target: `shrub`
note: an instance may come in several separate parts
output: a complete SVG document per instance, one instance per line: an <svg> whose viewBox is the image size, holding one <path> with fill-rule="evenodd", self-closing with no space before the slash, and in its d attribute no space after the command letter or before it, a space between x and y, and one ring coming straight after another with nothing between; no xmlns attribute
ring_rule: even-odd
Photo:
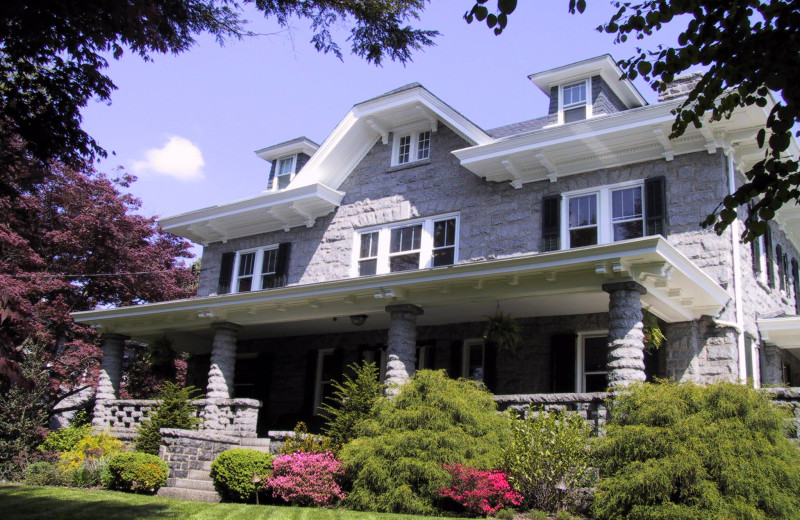
<svg viewBox="0 0 800 520"><path fill-rule="evenodd" d="M590 427L587 422L574 413L564 412L549 412L528 410L528 418L513 416L511 422L511 441L503 449L502 466L508 473L509 479L516 490L520 492L526 507L554 512L565 506L564 502L572 498L572 491L587 484L590 463L589 442ZM563 477L567 491L561 491L556 488Z"/></svg>
<svg viewBox="0 0 800 520"><path fill-rule="evenodd" d="M437 491L450 483L450 476L441 464L461 464L485 470L499 467L500 449L508 440L508 419L496 413L496 407L491 395L482 384L467 380L453 380L446 377L444 371L417 371L414 378L403 386L396 398L379 403L376 419L363 423L364 436L346 444L339 454L352 488L345 503L355 509L418 514L434 514L441 499Z"/></svg>
<svg viewBox="0 0 800 520"><path fill-rule="evenodd" d="M293 431L294 435L285 439L284 445L280 448L280 453L286 455L300 452L307 453L323 453L335 451L336 446L332 439L326 436L310 434L304 422L299 421Z"/></svg>
<svg viewBox="0 0 800 520"><path fill-rule="evenodd" d="M168 428L191 429L200 421L196 416L196 411L191 402L199 397L200 391L193 386L183 387L176 383L168 381L163 384L159 399L159 403L152 411L148 419L144 420L137 429L137 435L134 446L137 451L157 455L161 441L160 428Z"/></svg>
<svg viewBox="0 0 800 520"><path fill-rule="evenodd" d="M92 459L90 458L85 460L81 466L71 471L65 473L65 481L71 486L81 488L90 488L102 486L102 476L108 466L108 459Z"/></svg>
<svg viewBox="0 0 800 520"><path fill-rule="evenodd" d="M784 434L786 414L769 402L768 397L743 385L723 384L701 387L689 384L663 383L636 385L613 401L607 435L599 440L596 455L602 475L593 504L593 514L600 519L622 518L641 519L800 519L800 452Z"/></svg>
<svg viewBox="0 0 800 520"><path fill-rule="evenodd" d="M306 506L330 506L346 497L335 480L342 473L341 464L331 453L307 453L299 452L278 457L273 464L273 476L266 480L265 487L272 490L273 495L293 505Z"/></svg>
<svg viewBox="0 0 800 520"><path fill-rule="evenodd" d="M440 495L454 500L466 509L470 514L484 516L492 514L507 506L519 506L522 502L522 496L512 489L504 473L499 470L485 471L456 464L443 466L450 473L452 480L450 486L439 490Z"/></svg>
<svg viewBox="0 0 800 520"><path fill-rule="evenodd" d="M87 460L96 459L105 459L123 450L124 444L119 440L109 434L104 432L100 432L95 435L90 432L82 438L68 451L62 452L60 456L61 464L62 468L66 471L72 471L82 466Z"/></svg>
<svg viewBox="0 0 800 520"><path fill-rule="evenodd" d="M64 476L62 470L55 464L48 462L41 461L31 463L27 468L25 472L24 482L28 485L45 486L56 486L64 484Z"/></svg>
<svg viewBox="0 0 800 520"><path fill-rule="evenodd" d="M130 491L138 493L155 493L158 489L166 484L168 475L168 468L165 462L155 455L138 452L123 452L115 455L109 459L107 468L102 477L102 483L107 489L122 491Z"/></svg>
<svg viewBox="0 0 800 520"><path fill-rule="evenodd" d="M51 451L62 452L71 451L79 441L88 435L91 435L92 429L90 424L84 424L74 425L67 427L58 429L49 433L45 440L38 448L41 451Z"/></svg>
<svg viewBox="0 0 800 520"><path fill-rule="evenodd" d="M342 382L333 381L333 395L319 407L325 414L323 432L339 447L356 438L360 435L363 422L376 417L378 404L383 398L383 386L379 381L379 370L374 363L364 362L360 364L353 364L348 367L354 376L346 374Z"/></svg>
<svg viewBox="0 0 800 520"><path fill-rule="evenodd" d="M214 483L215 488L224 501L247 502L253 499L255 493L262 489L262 483L255 484L252 482L254 473L262 479L269 476L272 466L272 455L254 450L241 448L224 451L212 462L210 475Z"/></svg>

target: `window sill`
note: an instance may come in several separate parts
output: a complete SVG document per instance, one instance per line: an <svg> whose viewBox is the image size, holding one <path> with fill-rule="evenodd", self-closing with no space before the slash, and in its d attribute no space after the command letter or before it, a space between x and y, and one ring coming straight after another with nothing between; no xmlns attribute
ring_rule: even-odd
<svg viewBox="0 0 800 520"><path fill-rule="evenodd" d="M427 159L419 160L397 165L391 166L386 170L386 173L392 173L398 171L416 167L431 164L431 159L429 158Z"/></svg>

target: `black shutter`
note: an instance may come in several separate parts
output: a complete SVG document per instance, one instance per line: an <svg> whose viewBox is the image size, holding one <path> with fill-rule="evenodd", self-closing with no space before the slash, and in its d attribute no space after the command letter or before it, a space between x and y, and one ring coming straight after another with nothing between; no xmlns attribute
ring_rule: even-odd
<svg viewBox="0 0 800 520"><path fill-rule="evenodd" d="M800 315L800 297L798 297L798 292L800 292L800 271L798 268L798 263L796 259L793 259L791 262L793 284L795 304L795 311L796 315Z"/></svg>
<svg viewBox="0 0 800 520"><path fill-rule="evenodd" d="M551 337L552 382L552 386L553 392L560 393L564 393L575 392L576 350L576 334L556 334Z"/></svg>
<svg viewBox="0 0 800 520"><path fill-rule="evenodd" d="M489 390L494 393L497 391L497 351L498 349L496 345L487 342L484 347L484 365L483 369L484 373L484 383Z"/></svg>
<svg viewBox="0 0 800 520"><path fill-rule="evenodd" d="M268 177L267 189L268 191L273 189L273 183L275 175L278 160L274 160L271 165Z"/></svg>
<svg viewBox="0 0 800 520"><path fill-rule="evenodd" d="M767 228L764 235L765 241L765 252L767 275L768 285L773 288L775 287L775 275L773 261L773 255L771 231Z"/></svg>
<svg viewBox="0 0 800 520"><path fill-rule="evenodd" d="M313 413L314 401L317 383L317 367L319 351L314 349L308 350L307 357L305 387L302 410L302 415L305 417L311 417Z"/></svg>
<svg viewBox="0 0 800 520"><path fill-rule="evenodd" d="M778 282L778 286L780 290L785 290L785 282L782 247L780 245L776 245L775 251L776 255L776 275Z"/></svg>
<svg viewBox="0 0 800 520"><path fill-rule="evenodd" d="M461 377L462 365L462 359L463 341L455 341L451 344L450 353L450 361L448 373L451 378L456 379Z"/></svg>
<svg viewBox="0 0 800 520"><path fill-rule="evenodd" d="M664 177L653 177L645 180L645 213L646 235L649 236L656 235L667 236L666 221L666 190Z"/></svg>
<svg viewBox="0 0 800 520"><path fill-rule="evenodd" d="M290 256L291 244L287 242L279 244L278 249L278 253L276 261L276 274L275 287L282 287L288 284L288 272Z"/></svg>
<svg viewBox="0 0 800 520"><path fill-rule="evenodd" d="M541 252L556 251L560 249L560 217L561 195L548 196L543 198L542 211L542 235Z"/></svg>
<svg viewBox="0 0 800 520"><path fill-rule="evenodd" d="M217 294L226 294L231 292L231 285L236 252L227 252L222 254L220 265L220 269Z"/></svg>
<svg viewBox="0 0 800 520"><path fill-rule="evenodd" d="M255 381L254 397L262 401L262 406L258 413L257 428L257 434L261 437L267 436L267 432L269 428L270 396L271 383L272 379L273 355L269 352L263 352L258 355L256 362L258 376Z"/></svg>

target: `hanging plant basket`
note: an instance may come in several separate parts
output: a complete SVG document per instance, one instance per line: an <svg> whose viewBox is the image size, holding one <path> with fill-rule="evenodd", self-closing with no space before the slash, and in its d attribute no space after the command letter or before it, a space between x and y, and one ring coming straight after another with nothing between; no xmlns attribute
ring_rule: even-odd
<svg viewBox="0 0 800 520"><path fill-rule="evenodd" d="M493 315L487 316L488 322L483 337L486 341L496 345L498 349L513 353L521 340L522 330L520 326L514 318L509 314L505 314L498 308Z"/></svg>
<svg viewBox="0 0 800 520"><path fill-rule="evenodd" d="M643 326L645 350L650 353L658 350L667 339L662 331L657 317L647 311L643 310Z"/></svg>

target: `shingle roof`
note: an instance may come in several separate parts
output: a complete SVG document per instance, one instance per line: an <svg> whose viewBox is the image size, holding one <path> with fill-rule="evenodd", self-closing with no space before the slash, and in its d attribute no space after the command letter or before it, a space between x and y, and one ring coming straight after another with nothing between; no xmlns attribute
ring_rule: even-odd
<svg viewBox="0 0 800 520"><path fill-rule="evenodd" d="M511 124L492 129L486 130L487 134L496 139L507 137L520 134L542 129L548 123L548 116L538 118Z"/></svg>

